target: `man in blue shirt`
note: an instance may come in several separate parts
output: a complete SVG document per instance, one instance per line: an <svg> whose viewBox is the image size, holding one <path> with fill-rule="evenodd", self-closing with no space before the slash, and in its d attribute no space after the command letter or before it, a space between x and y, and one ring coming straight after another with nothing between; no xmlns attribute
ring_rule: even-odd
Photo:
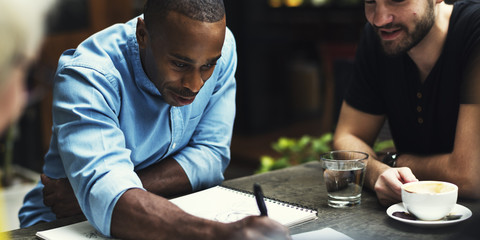
<svg viewBox="0 0 480 240"><path fill-rule="evenodd" d="M229 150L235 111L235 84L234 75L237 62L234 37L226 27L223 0L192 1L182 0L151 0L146 3L144 15L126 23L112 26L88 38L75 49L66 51L60 58L54 87L52 140L45 161L43 181L48 184L56 179L68 178L81 210L91 224L103 234L128 239L218 239L257 239L267 237L288 239L288 232L283 226L264 217L251 217L229 225L197 218L186 213L162 197L194 191L219 184L223 179L223 172L231 159ZM54 188L44 188L41 182L25 198L25 203L19 214L22 228L42 221L51 221L70 213L61 211L63 208Z"/></svg>

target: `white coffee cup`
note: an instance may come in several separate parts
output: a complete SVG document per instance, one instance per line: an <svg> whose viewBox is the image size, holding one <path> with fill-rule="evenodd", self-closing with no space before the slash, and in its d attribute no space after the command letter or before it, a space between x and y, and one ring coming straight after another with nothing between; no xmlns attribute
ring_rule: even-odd
<svg viewBox="0 0 480 240"><path fill-rule="evenodd" d="M430 221L442 219L450 213L456 204L458 195L458 187L454 184L441 181L419 181L417 182L412 182L402 185L401 192L404 208L411 214L412 214L421 220L426 220Z"/></svg>

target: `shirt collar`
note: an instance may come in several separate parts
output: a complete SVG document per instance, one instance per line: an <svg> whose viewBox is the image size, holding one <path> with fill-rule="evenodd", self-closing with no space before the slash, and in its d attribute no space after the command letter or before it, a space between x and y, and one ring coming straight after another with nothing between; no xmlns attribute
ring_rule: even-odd
<svg viewBox="0 0 480 240"><path fill-rule="evenodd" d="M151 94L161 96L161 94L154 84L148 77L143 68L140 56L139 50L139 46L136 38L136 34L137 18L140 17L144 18L142 14L129 22L133 29L133 33L129 37L128 41L128 45L130 52L130 61L133 67L135 80L138 86L142 89Z"/></svg>

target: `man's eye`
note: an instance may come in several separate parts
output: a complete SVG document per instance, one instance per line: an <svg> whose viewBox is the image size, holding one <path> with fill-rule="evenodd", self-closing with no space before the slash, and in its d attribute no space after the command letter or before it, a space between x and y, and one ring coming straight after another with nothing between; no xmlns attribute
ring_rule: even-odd
<svg viewBox="0 0 480 240"><path fill-rule="evenodd" d="M373 0L366 0L365 3L366 4L373 4L376 2Z"/></svg>
<svg viewBox="0 0 480 240"><path fill-rule="evenodd" d="M204 69L210 69L214 67L215 67L216 63L208 63L210 64L206 64L201 67Z"/></svg>
<svg viewBox="0 0 480 240"><path fill-rule="evenodd" d="M180 62L172 61L172 63L175 67L182 68L186 67L186 65L185 64Z"/></svg>

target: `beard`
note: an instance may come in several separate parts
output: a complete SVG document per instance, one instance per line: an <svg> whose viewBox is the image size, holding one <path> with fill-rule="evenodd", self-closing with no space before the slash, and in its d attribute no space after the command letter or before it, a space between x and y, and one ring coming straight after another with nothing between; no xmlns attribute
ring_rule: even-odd
<svg viewBox="0 0 480 240"><path fill-rule="evenodd" d="M434 25L435 21L434 7L432 2L428 1L427 11L421 19L417 20L414 28L411 32L404 24L393 24L391 23L384 26L378 27L373 25L374 30L377 32L377 36L381 42L382 48L385 54L391 56L395 56L400 55L405 53L414 47L424 39ZM398 28L405 33L406 36L404 38L393 41L386 41L381 39L380 34L380 29L390 29L393 28Z"/></svg>

